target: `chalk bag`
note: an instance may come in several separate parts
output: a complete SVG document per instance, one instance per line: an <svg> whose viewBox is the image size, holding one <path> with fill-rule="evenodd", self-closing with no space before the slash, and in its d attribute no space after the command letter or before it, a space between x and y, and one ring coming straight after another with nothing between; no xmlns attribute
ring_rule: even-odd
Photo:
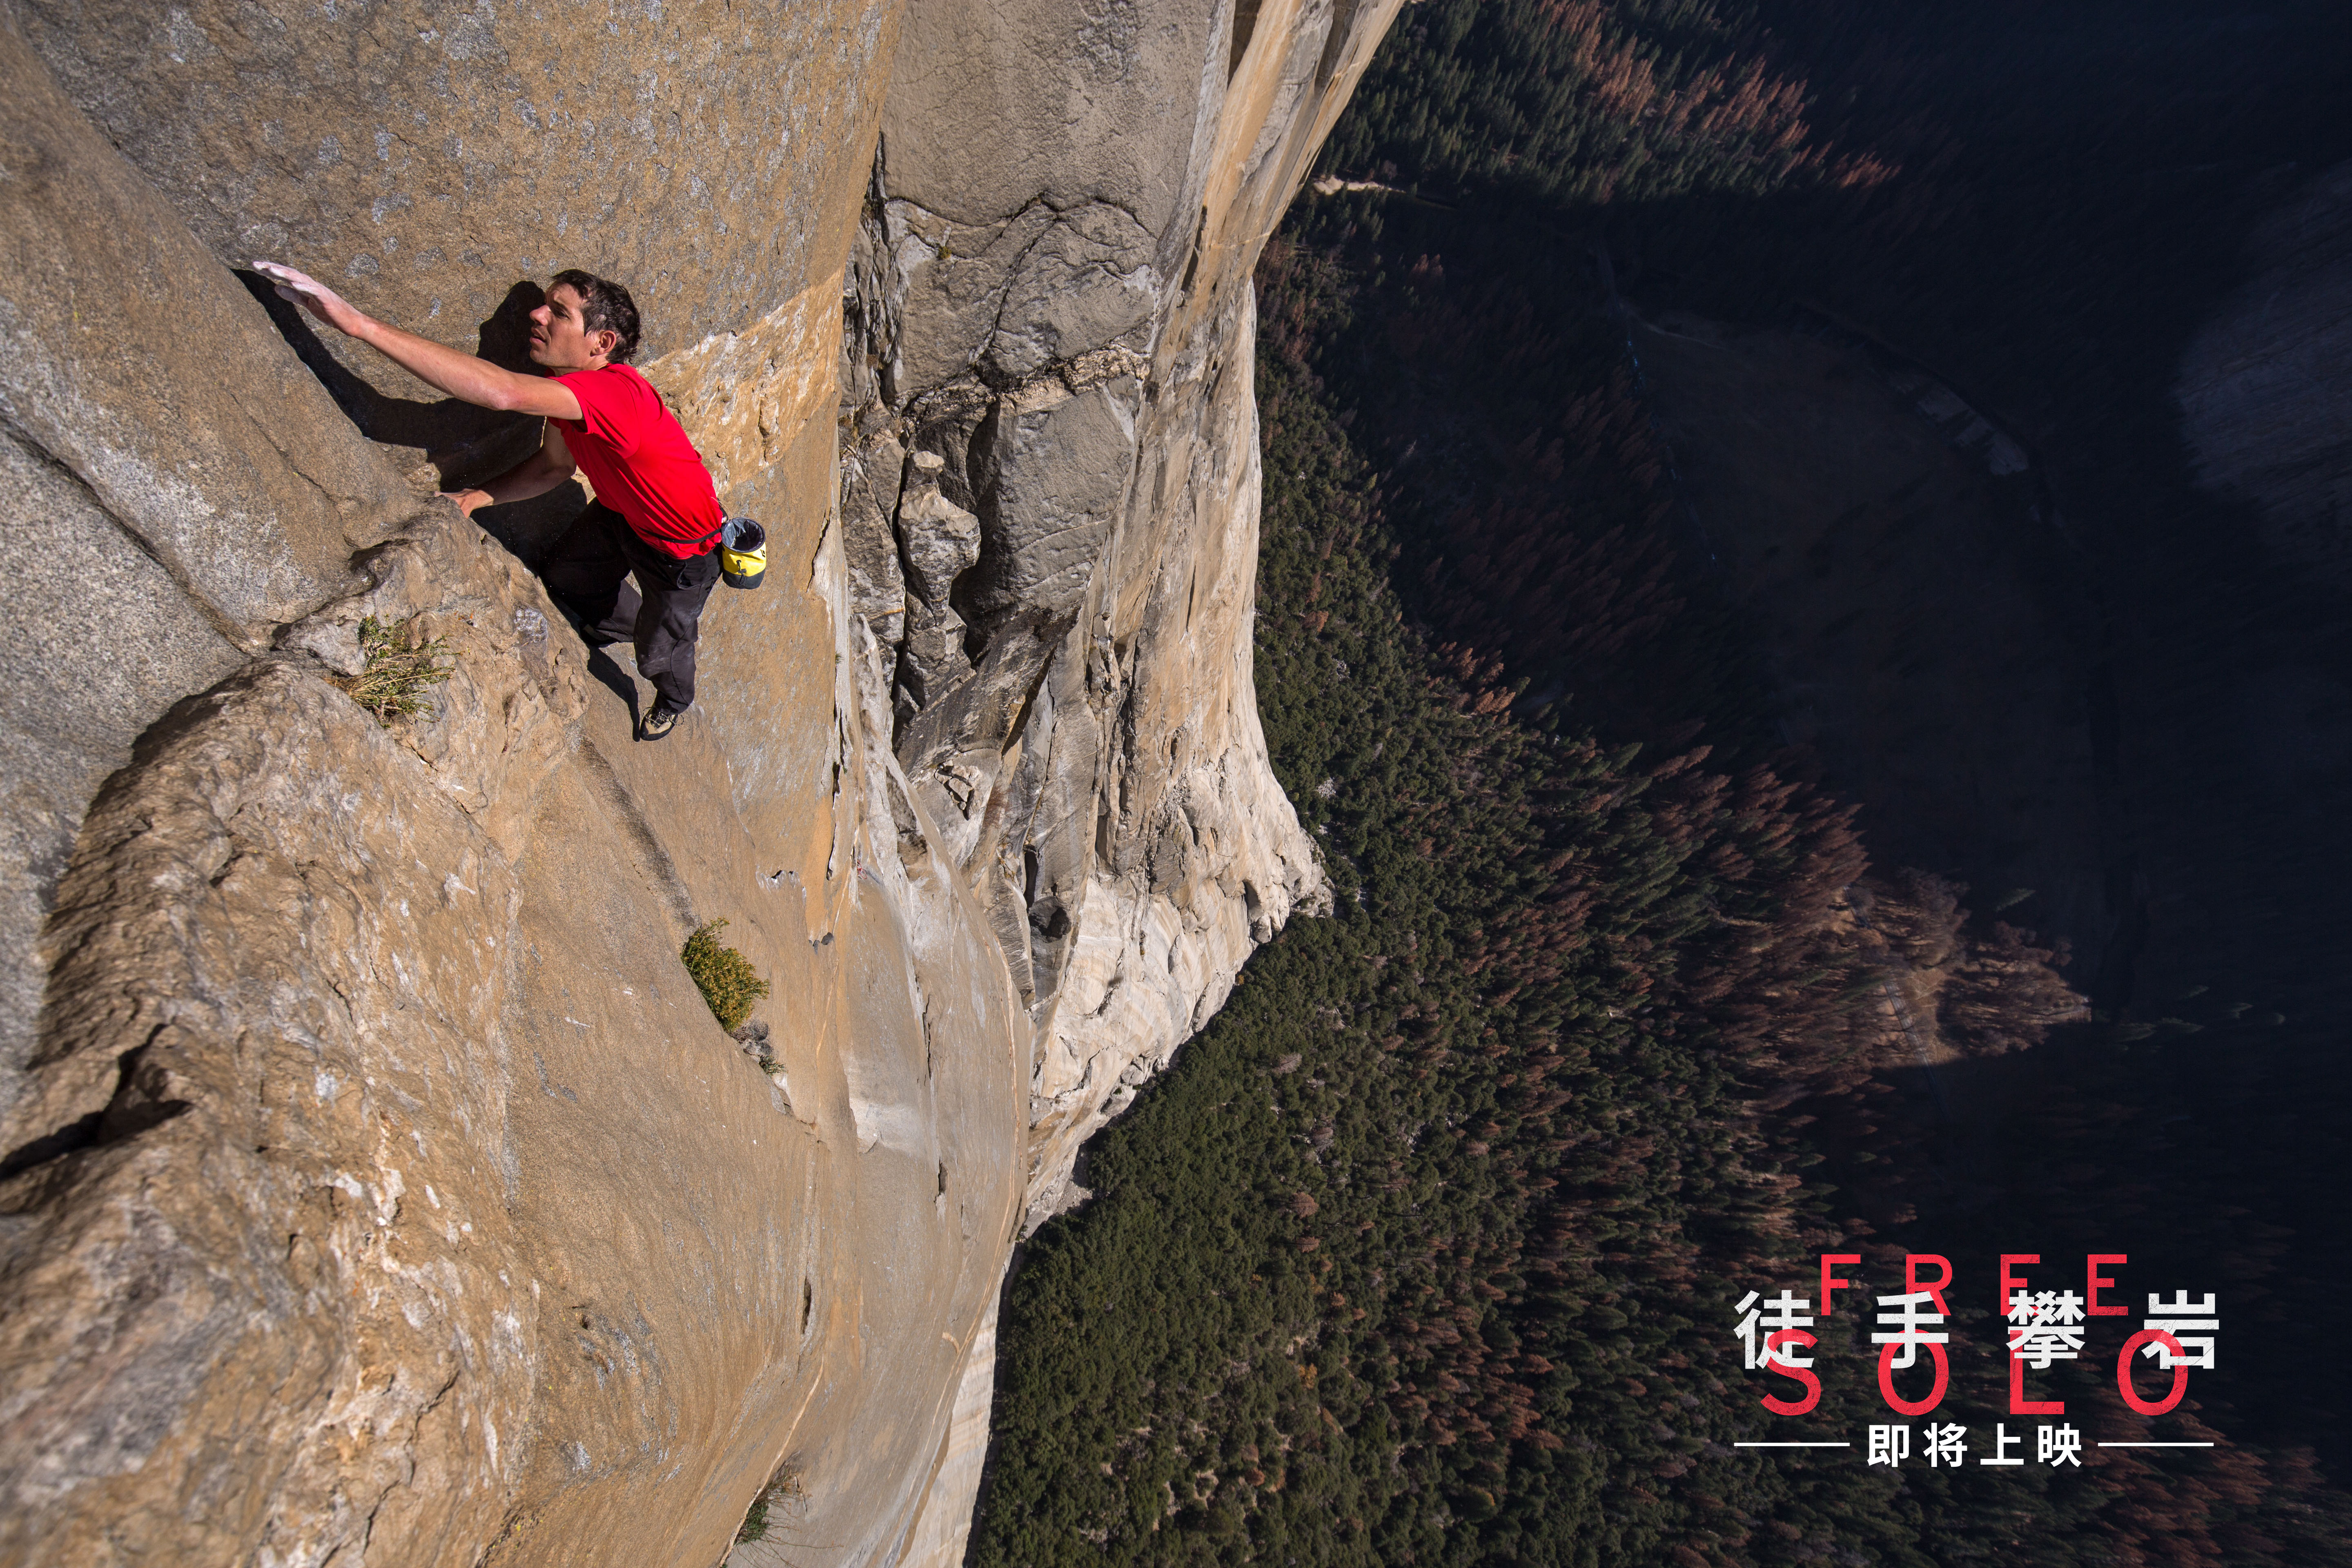
<svg viewBox="0 0 2352 1568"><path fill-rule="evenodd" d="M746 518L727 518L724 522L720 548L720 563L724 582L732 588L750 589L760 586L766 568L766 534L761 523Z"/></svg>

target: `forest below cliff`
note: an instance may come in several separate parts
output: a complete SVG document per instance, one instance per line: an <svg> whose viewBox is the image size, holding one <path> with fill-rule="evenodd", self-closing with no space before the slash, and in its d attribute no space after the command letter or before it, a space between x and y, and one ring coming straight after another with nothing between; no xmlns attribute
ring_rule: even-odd
<svg viewBox="0 0 2352 1568"><path fill-rule="evenodd" d="M976 1563L2264 1563L2344 1562L2352 1526L2330 1415L2345 1382L2304 1343L2345 1285L2333 1195L2347 1087L2328 1049L2345 1005L2340 895L2352 842L2325 811L2279 807L2247 752L2227 673L2291 658L2347 666L2344 605L2247 546L2240 521L2190 483L2168 389L2186 336L2235 278L2237 236L2301 176L2352 153L2346 26L2323 6L2289 7L2251 23L2217 5L1928 7L1896 22L1850 0L1769 5L1434 0L1407 12L1325 153L1329 174L1372 186L1306 200L1261 267L1259 391L1266 475L1257 689L1277 773L1326 852L1339 912L1294 925L1255 959L1226 1009L1091 1152L1092 1204L1040 1232L1009 1287L990 1471L972 1542ZM1873 807L1780 739L1768 658L1688 518L1629 342L1622 300L1759 322L1823 313L1936 366L2032 438L2042 476L2028 520L2067 535L2056 590L2104 701L2100 784L2115 917L2080 960L1968 894L1955 866L1873 865ZM2136 1281L2220 1293L2225 1352L2179 1414L2149 1424L2126 1415L2096 1355L2047 1375L2088 1439L2218 1440L2215 1449L2105 1451L2084 1468L1977 1467L2008 1403L1990 1301L1998 1253L2128 1253ZM1970 1427L1968 1468L1867 1468L1859 1452L1739 1452L1733 1442L1793 1435L1854 1439L1885 1414L1846 1314L1822 1348L1825 1396L1801 1433L1765 1417L1732 1332L1745 1290L1809 1289L1816 1254L1851 1251L1882 1289L1909 1250L1949 1256L1962 1281L1948 1419ZM1948 1058L1940 1072L1914 1048L1919 1009Z"/></svg>

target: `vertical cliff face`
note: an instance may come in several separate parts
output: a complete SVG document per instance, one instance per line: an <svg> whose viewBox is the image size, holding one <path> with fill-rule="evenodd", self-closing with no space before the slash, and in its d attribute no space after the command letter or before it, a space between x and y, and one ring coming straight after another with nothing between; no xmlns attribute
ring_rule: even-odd
<svg viewBox="0 0 2352 1568"><path fill-rule="evenodd" d="M1034 1028L1024 1181L1025 1229L1084 1196L1073 1179L1078 1149L1223 1001L1244 960L1291 914L1327 898L1310 842L1272 777L1254 700L1252 641L1259 497L1250 269L1398 6L1389 3L1135 8L1060 4L1008 8L933 0L911 8L847 280L842 518L862 681L873 710L889 704L896 755L997 936ZM958 1563L983 1458L993 1323L968 1369L910 1563Z"/></svg>
<svg viewBox="0 0 2352 1568"><path fill-rule="evenodd" d="M0 700L13 802L0 996L0 1562L708 1563L779 1464L800 1477L793 1562L945 1561L959 1552L983 1443L995 1290L1014 1237L1066 1200L1076 1145L1220 1004L1247 951L1318 894L1312 854L1265 764L1249 665L1256 494L1247 269L1394 5L1136 7L712 4L536 18L436 5L366 7L326 21L290 5L68 6L34 2L0 17L0 334L11 631L47 665ZM627 657L588 658L526 568L581 500L576 489L468 524L425 494L514 462L536 428L446 402L250 294L226 266L254 253L296 261L378 314L495 358L515 353L527 280L573 264L628 279L648 313L643 364L708 457L730 510L761 517L775 540L766 589L723 595L705 623L703 702L671 741L632 745ZM424 714L382 726L345 693L366 616L445 639L455 671ZM675 957L688 931L714 917L772 984L766 1063L719 1033Z"/></svg>
<svg viewBox="0 0 2352 1568"><path fill-rule="evenodd" d="M1310 846L1269 774L1249 668L1258 502L1249 269L1393 8L1295 5L1236 16L1217 5L1103 12L1074 2L1010 9L935 2L911 10L850 276L843 512L854 608L871 647L863 675L891 704L898 756L997 931L1038 1031L1031 1224L1065 1201L1076 1146L1222 1003L1248 952L1321 889Z"/></svg>

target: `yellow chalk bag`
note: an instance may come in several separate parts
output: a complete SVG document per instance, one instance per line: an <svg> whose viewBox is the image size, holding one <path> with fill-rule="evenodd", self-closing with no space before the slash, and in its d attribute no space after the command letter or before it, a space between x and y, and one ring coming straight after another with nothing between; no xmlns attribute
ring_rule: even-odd
<svg viewBox="0 0 2352 1568"><path fill-rule="evenodd" d="M750 589L759 587L766 569L766 534L761 523L746 518L729 518L724 521L720 547L720 563L724 582L732 588Z"/></svg>

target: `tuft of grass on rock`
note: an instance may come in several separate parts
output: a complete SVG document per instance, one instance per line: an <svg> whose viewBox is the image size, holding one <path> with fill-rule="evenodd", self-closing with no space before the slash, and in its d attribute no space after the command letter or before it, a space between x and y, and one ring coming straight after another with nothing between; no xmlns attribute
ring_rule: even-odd
<svg viewBox="0 0 2352 1568"><path fill-rule="evenodd" d="M724 918L709 922L692 933L682 952L683 963L723 1028L732 1033L743 1026L756 1002L770 995L770 987L740 952L721 943L718 934L729 922Z"/></svg>
<svg viewBox="0 0 2352 1568"><path fill-rule="evenodd" d="M415 617L391 624L368 616L360 626L360 643L365 664L362 673L345 684L353 700L388 727L394 719L416 714L427 709L426 688L446 681L456 666L439 662L450 651L446 637L420 644L414 641Z"/></svg>
<svg viewBox="0 0 2352 1568"><path fill-rule="evenodd" d="M787 1459L782 1464L750 1508L736 1537L739 1543L760 1541L768 1532L771 1506L780 1506L789 1511L805 1502L806 1495L794 1460Z"/></svg>

